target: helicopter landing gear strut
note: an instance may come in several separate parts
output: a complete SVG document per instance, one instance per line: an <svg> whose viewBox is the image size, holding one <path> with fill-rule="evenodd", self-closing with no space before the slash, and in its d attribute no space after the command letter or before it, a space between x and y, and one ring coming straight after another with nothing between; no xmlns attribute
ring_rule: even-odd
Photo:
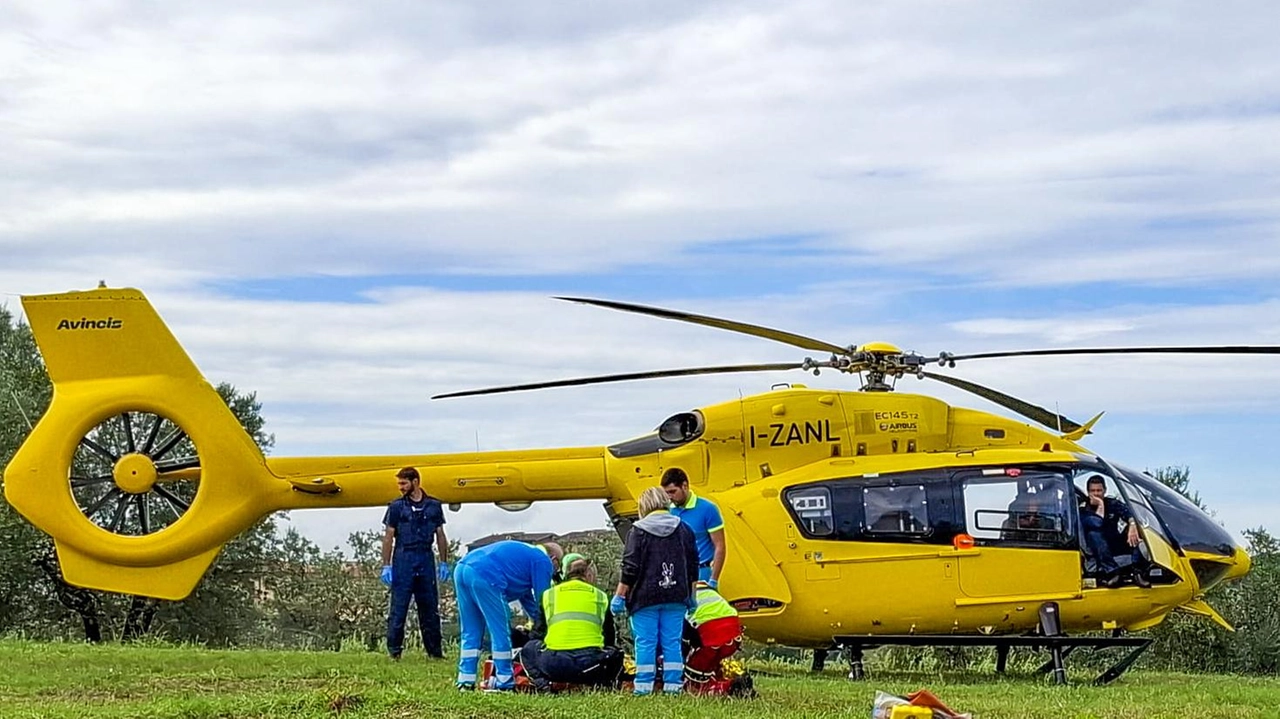
<svg viewBox="0 0 1280 719"><path fill-rule="evenodd" d="M843 651L849 662L849 668L848 679L853 680L865 680L866 674L863 662L863 648L872 648L861 645L838 645L830 648L813 650L813 659L810 671L814 673L823 673L829 653Z"/></svg>
<svg viewBox="0 0 1280 719"><path fill-rule="evenodd" d="M860 645L849 645L844 649L849 663L848 679L858 681L866 679L866 674L863 661L863 647Z"/></svg>

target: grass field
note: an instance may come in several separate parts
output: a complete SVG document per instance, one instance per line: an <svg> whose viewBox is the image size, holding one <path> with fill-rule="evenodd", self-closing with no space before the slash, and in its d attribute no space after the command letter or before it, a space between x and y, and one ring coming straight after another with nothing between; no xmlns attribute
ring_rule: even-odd
<svg viewBox="0 0 1280 719"><path fill-rule="evenodd" d="M927 686L955 708L971 712L976 719L1030 719L1164 717L1172 719L1280 717L1280 678L1190 675L1134 671L1109 687L1090 687L1082 670L1072 686L1050 686L1040 677L1016 676L998 679L989 672L929 674L878 672L868 682L850 683L834 665L821 675L810 675L805 667L780 664L748 665L755 675L760 697L747 700L658 696L641 698L605 693L553 696L461 694L452 689L453 664L409 655L400 664L367 652L219 651L185 647L55 644L0 640L0 718L171 717L187 719L245 717L329 718L560 717L767 717L868 716L876 689L904 693Z"/></svg>

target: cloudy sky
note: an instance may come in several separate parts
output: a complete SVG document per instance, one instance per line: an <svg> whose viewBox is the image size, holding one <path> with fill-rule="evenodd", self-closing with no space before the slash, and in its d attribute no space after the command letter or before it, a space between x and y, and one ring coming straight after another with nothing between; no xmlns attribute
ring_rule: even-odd
<svg viewBox="0 0 1280 719"><path fill-rule="evenodd" d="M673 380L441 401L428 396L471 387L705 364L800 361L806 353L759 339L550 300L561 293L646 303L774 326L844 345L882 339L921 352L1157 344L1280 344L1280 57L1273 38L1280 6L1261 2L650 2L628 3L193 2L2 0L0 13L0 300L17 310L19 295L95 287L98 282L144 289L209 378L258 393L279 456L432 452L605 444L648 431L667 415L791 381L853 389L850 377L771 374ZM1280 473L1265 457L1280 432L1280 358L995 359L961 365L956 373L1081 419L1107 410L1090 446L1136 468L1188 465L1199 493L1233 532L1259 524L1280 532ZM564 530L604 525L603 511L592 503L538 506L519 515L471 505L449 516L452 534L466 541L493 529ZM379 522L380 509L293 513L292 523L327 547ZM909 380L904 387L988 411L984 400Z"/></svg>

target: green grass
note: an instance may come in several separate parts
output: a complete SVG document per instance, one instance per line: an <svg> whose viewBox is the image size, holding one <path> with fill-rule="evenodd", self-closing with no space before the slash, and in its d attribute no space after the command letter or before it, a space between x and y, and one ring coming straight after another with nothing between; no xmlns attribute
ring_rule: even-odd
<svg viewBox="0 0 1280 719"><path fill-rule="evenodd" d="M1057 687L1031 676L997 677L986 670L933 674L875 671L872 679L857 683L846 680L835 664L823 675L810 675L805 667L780 664L748 665L756 675L759 698L740 700L685 696L636 698L611 692L556 696L460 694L452 689L453 664L407 654L404 662L392 663L384 656L360 652L321 653L254 650L209 650L189 647L56 644L0 640L0 718L167 717L190 719L244 717L332 718L557 717L759 717L868 716L876 689L902 694L927 686L955 708L971 712L977 719L1166 718L1172 719L1280 717L1280 678L1192 675L1134 671L1109 687L1089 687L1082 669L1071 686Z"/></svg>

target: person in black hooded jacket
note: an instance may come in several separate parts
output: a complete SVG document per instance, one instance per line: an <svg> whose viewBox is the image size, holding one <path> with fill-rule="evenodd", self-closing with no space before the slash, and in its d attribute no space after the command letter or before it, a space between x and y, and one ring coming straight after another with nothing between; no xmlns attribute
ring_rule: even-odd
<svg viewBox="0 0 1280 719"><path fill-rule="evenodd" d="M660 645L663 661L663 692L678 693L683 689L684 672L681 642L685 611L693 605L694 585L698 578L698 559L695 536L689 528L668 511L669 499L659 487L651 487L642 493L639 500L640 519L634 524L627 538L621 563L621 577L610 606L616 615L625 611L631 614L630 626L635 643L636 661L635 695L652 693L656 672L656 659Z"/></svg>

